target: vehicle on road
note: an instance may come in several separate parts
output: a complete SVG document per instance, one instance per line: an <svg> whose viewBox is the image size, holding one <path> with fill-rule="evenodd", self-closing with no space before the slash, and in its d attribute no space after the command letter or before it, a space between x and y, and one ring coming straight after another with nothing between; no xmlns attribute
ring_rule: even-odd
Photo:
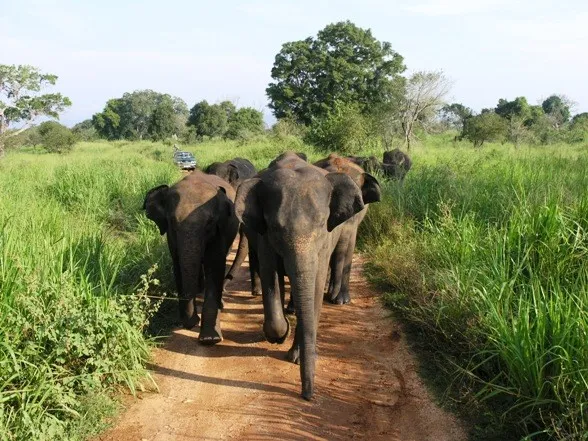
<svg viewBox="0 0 588 441"><path fill-rule="evenodd" d="M174 162L180 169L185 170L193 170L197 167L197 162L193 154L189 152L183 151L176 151L174 154Z"/></svg>

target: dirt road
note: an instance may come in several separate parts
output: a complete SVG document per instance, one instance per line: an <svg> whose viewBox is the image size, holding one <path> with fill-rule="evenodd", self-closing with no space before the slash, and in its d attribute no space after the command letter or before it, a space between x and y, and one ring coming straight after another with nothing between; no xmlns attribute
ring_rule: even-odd
<svg viewBox="0 0 588 441"><path fill-rule="evenodd" d="M244 266L229 288L222 319L224 341L215 347L199 346L195 331L176 330L163 347L155 350L152 368L160 393L143 393L139 399L133 400L114 428L98 437L98 441L279 440L349 440L353 439L401 441L458 441L467 439L457 420L434 404L416 373L414 357L409 352L400 328L391 321L377 299L377 293L370 289L361 275L361 258L356 258L352 284L352 304L345 306L324 305L322 313L318 339L319 349L314 400L308 403L300 398L299 367L285 361L284 356L291 343L291 335L284 345L271 345L265 341L262 332L262 300L249 294L248 269Z"/></svg>

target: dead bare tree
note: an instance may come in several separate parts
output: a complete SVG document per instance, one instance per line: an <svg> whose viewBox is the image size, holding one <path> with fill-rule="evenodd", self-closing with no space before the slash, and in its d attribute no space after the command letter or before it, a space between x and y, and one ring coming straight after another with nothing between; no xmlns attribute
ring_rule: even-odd
<svg viewBox="0 0 588 441"><path fill-rule="evenodd" d="M452 83L441 71L420 71L413 74L408 78L405 91L405 95L401 101L399 118L405 145L409 151L414 134L415 127L419 125L425 129L441 108L445 103L445 98L451 89Z"/></svg>

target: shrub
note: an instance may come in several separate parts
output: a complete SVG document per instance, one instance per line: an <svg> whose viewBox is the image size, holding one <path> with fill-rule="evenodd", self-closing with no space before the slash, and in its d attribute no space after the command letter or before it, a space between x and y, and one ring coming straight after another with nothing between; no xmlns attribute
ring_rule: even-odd
<svg viewBox="0 0 588 441"><path fill-rule="evenodd" d="M369 118L361 114L357 105L351 104L338 104L333 111L322 117L313 119L305 139L306 141L315 145L320 149L326 152L330 152L335 151L344 154L353 154L358 153L362 150L369 149L379 142L377 138L373 135L372 122Z"/></svg>
<svg viewBox="0 0 588 441"><path fill-rule="evenodd" d="M75 136L70 129L54 121L48 121L41 124L38 129L40 134L43 147L50 153L64 153L72 150L77 140Z"/></svg>

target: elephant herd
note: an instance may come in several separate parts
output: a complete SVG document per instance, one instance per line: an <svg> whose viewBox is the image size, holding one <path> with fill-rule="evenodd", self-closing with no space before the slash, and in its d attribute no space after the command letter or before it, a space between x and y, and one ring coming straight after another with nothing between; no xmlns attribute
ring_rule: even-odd
<svg viewBox="0 0 588 441"><path fill-rule="evenodd" d="M283 343L289 334L290 325L284 314L289 310L295 312L297 318L293 344L286 357L289 361L300 364L303 398L310 400L313 394L316 358L316 337L321 307L325 294L332 303L343 304L350 302L349 284L352 260L358 228L367 211L367 206L381 199L379 182L359 166L357 158L346 158L333 154L311 165L303 153L286 152L274 159L267 168L259 172L247 159L239 158L211 165L203 172L197 169L172 186L162 185L152 189L146 195L143 207L148 218L155 222L161 234L166 234L178 293L180 318L184 327L190 329L200 324L199 342L212 345L221 341L220 311L223 307L222 294L237 269L249 253L252 295L262 295L264 315L263 332L270 343ZM241 237L233 265L225 276L226 257L237 234ZM290 302L285 312L284 276L290 281ZM200 319L196 307L196 296L204 293Z"/></svg>

